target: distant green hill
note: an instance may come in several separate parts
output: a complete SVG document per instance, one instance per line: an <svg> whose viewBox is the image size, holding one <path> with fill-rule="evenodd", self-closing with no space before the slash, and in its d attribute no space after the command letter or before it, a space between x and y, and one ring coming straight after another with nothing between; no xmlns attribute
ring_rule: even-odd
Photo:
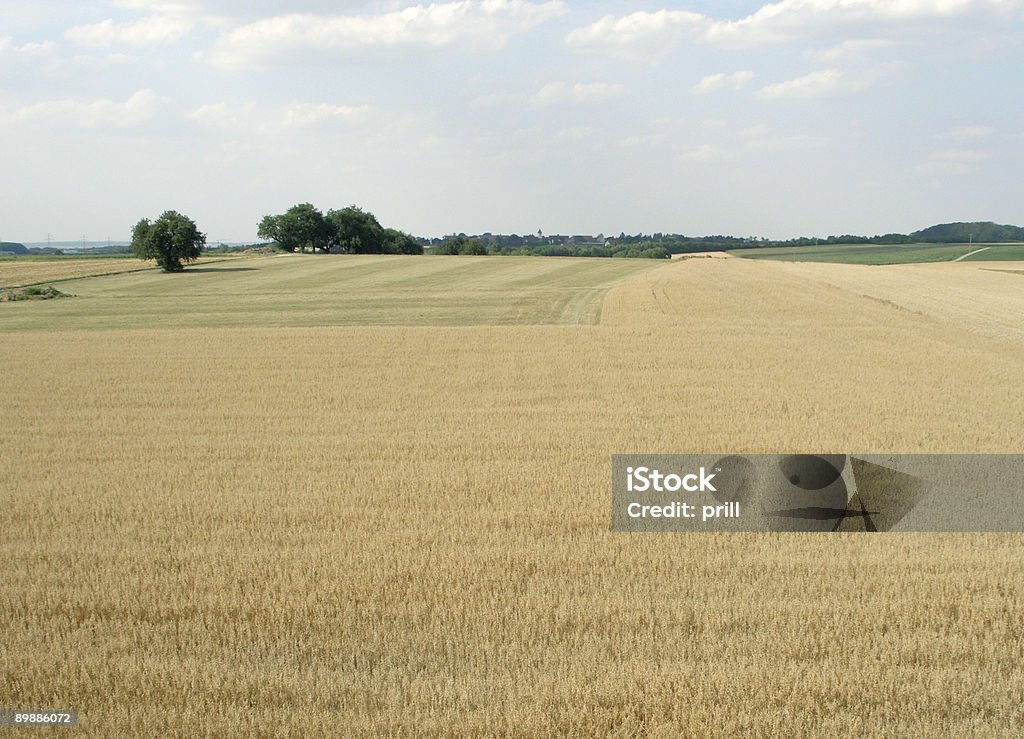
<svg viewBox="0 0 1024 739"><path fill-rule="evenodd" d="M1024 241L1024 228L1010 225L1002 225L991 222L957 222L937 225L909 234L912 240L921 242L942 243L961 243L972 242L988 243Z"/></svg>
<svg viewBox="0 0 1024 739"><path fill-rule="evenodd" d="M0 252L13 253L13 254L24 255L30 253L24 244L13 242L0 242Z"/></svg>

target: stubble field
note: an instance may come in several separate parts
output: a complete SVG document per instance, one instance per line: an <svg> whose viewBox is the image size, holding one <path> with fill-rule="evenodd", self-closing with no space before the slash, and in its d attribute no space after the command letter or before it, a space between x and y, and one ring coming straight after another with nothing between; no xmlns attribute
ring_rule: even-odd
<svg viewBox="0 0 1024 739"><path fill-rule="evenodd" d="M134 258L133 257L101 256L24 257L0 258L0 289L66 281L83 277L118 274L132 272L157 271L153 261ZM232 257L201 257L196 264L203 265L223 261Z"/></svg>
<svg viewBox="0 0 1024 739"><path fill-rule="evenodd" d="M882 267L698 259L670 263L447 257L309 257L253 259L183 275L131 274L66 283L76 299L0 306L5 355L0 526L0 707L77 708L84 735L736 735L1016 736L1024 729L1024 537L1016 534L760 535L625 535L610 532L610 455L619 452L1021 452L1024 445L1023 336L1006 312L1024 310L1024 280L992 263Z"/></svg>
<svg viewBox="0 0 1024 739"><path fill-rule="evenodd" d="M152 268L139 272L61 283L63 291L73 293L77 300L56 300L0 314L0 329L91 329L372 325L440 325L591 324L599 320L602 298L612 283L655 265L650 261L597 259L582 260L466 257L455 260L377 255L344 257L284 254L260 257L235 257L191 267L183 273L170 276ZM0 262L0 284L4 284L6 265ZM50 262L60 275L65 263ZM33 277L39 283L46 280L38 270Z"/></svg>

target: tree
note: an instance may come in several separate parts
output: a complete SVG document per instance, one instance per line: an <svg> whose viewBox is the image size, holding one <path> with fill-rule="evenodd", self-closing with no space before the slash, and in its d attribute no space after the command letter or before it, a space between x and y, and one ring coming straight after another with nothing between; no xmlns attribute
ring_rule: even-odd
<svg viewBox="0 0 1024 739"><path fill-rule="evenodd" d="M293 251L295 246L289 247L281 243L279 237L281 228L279 220L282 216L265 215L259 224L257 234L259 238L274 241L280 246L288 251Z"/></svg>
<svg viewBox="0 0 1024 739"><path fill-rule="evenodd" d="M423 246L419 243L410 235L398 230L390 228L383 229L382 248L383 253L396 254L423 254Z"/></svg>
<svg viewBox="0 0 1024 739"><path fill-rule="evenodd" d="M293 252L297 249L304 250L308 247L315 251L319 248L327 252L335 241L333 228L325 219L322 213L308 202L292 206L284 214L263 216L258 228L258 237L272 240L287 251Z"/></svg>
<svg viewBox="0 0 1024 739"><path fill-rule="evenodd" d="M385 234L383 229L373 214L353 205L340 210L330 210L327 215L327 220L334 229L336 242L345 252L357 254L379 253L383 251Z"/></svg>
<svg viewBox="0 0 1024 739"><path fill-rule="evenodd" d="M452 235L447 237L439 244L434 248L434 253L440 255L458 255L465 239L456 235Z"/></svg>
<svg viewBox="0 0 1024 739"><path fill-rule="evenodd" d="M131 252L140 259L155 259L158 265L166 272L180 272L185 268L183 263L194 261L200 256L205 245L206 236L198 231L196 224L189 218L173 210L167 210L152 224L148 219L141 219L132 229Z"/></svg>
<svg viewBox="0 0 1024 739"><path fill-rule="evenodd" d="M436 254L447 255L488 255L487 245L478 239L468 237L464 234L459 234L446 237L436 249Z"/></svg>

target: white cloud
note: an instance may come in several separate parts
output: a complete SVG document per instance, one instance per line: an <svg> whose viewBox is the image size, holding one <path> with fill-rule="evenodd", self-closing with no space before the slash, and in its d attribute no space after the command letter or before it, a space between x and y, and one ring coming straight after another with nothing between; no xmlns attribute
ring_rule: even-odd
<svg viewBox="0 0 1024 739"><path fill-rule="evenodd" d="M564 82L553 82L547 84L538 91L534 97L534 101L539 104L547 104L562 101L568 97L567 86Z"/></svg>
<svg viewBox="0 0 1024 739"><path fill-rule="evenodd" d="M334 105L322 103L294 103L283 110L284 125L290 127L299 127L315 125L321 123L334 121L349 122L357 122L363 119L372 109L368 106L356 106Z"/></svg>
<svg viewBox="0 0 1024 739"><path fill-rule="evenodd" d="M744 47L801 40L816 42L828 33L854 30L858 33L873 29L880 32L895 23L906 23L955 18L971 13L1001 16L1024 6L1024 0L780 0L763 5L753 13L737 20L719 20L693 12L664 9L652 12L642 11L622 16L608 15L591 24L574 29L566 35L564 42L575 50L600 52L633 59L660 59L684 40L696 40L727 47ZM841 57L864 52L890 41L881 39L866 41L850 40L821 52L819 61L833 63Z"/></svg>
<svg viewBox="0 0 1024 739"><path fill-rule="evenodd" d="M186 14L196 11L197 2L178 2L163 0L113 0L113 5L126 9L146 11L153 13L171 13Z"/></svg>
<svg viewBox="0 0 1024 739"><path fill-rule="evenodd" d="M915 167L914 171L921 174L931 175L942 174L951 174L960 175L967 174L971 171L970 167L961 163L950 163L931 160Z"/></svg>
<svg viewBox="0 0 1024 739"><path fill-rule="evenodd" d="M970 163L982 161L990 158L990 154L976 149L964 148L952 148L936 152L931 155L932 160L943 161Z"/></svg>
<svg viewBox="0 0 1024 739"><path fill-rule="evenodd" d="M69 80L94 78L98 75L118 74L119 70L136 61L135 57L118 52L84 53L68 53L67 45L46 41L15 44L10 37L0 37L0 76L5 77L5 82L12 82L7 91L8 100L15 99L19 89L29 94L21 100L36 100L43 96L39 92L52 88L55 83L62 86Z"/></svg>
<svg viewBox="0 0 1024 739"><path fill-rule="evenodd" d="M972 11L997 13L1022 6L1021 0L781 0L764 5L752 14L736 21L718 21L710 27L705 38L712 43L729 46L748 46L769 43L780 43L802 38L810 39L823 32L857 24L881 24L957 17Z"/></svg>
<svg viewBox="0 0 1024 739"><path fill-rule="evenodd" d="M976 149L966 148L951 148L932 152L928 157L927 161L915 167L915 171L925 174L944 174L963 175L974 171L976 165L991 158L991 154Z"/></svg>
<svg viewBox="0 0 1024 739"><path fill-rule="evenodd" d="M685 11L664 9L654 12L637 12L618 18L608 15L589 25L572 30L564 39L565 44L576 50L600 52L633 59L660 59L682 40L697 38L710 23L709 19L701 14Z"/></svg>
<svg viewBox="0 0 1024 739"><path fill-rule="evenodd" d="M222 102L203 105L187 114L188 118L206 127L227 129L235 131L246 130L262 132L273 129L304 128L333 123L356 124L362 122L372 111L371 106L352 106L321 103L296 102L271 110L260 110L252 102L234 106Z"/></svg>
<svg viewBox="0 0 1024 739"><path fill-rule="evenodd" d="M254 114L255 106L250 103L238 108L233 108L225 103L212 103L203 105L187 114L188 118L208 127L239 128L255 118Z"/></svg>
<svg viewBox="0 0 1024 739"><path fill-rule="evenodd" d="M764 151L797 150L804 151L815 148L820 148L827 145L829 141L826 137L818 135L810 135L797 133L791 134L773 133L767 126L759 125L743 131L745 138L744 149L751 152Z"/></svg>
<svg viewBox="0 0 1024 739"><path fill-rule="evenodd" d="M544 22L567 12L566 3L559 0L547 2L528 2L524 0L461 0L463 1L411 6L400 10L373 15L335 15L291 14L274 16L241 26L222 35L216 42L209 56L214 65L227 68L242 68L266 64L276 60L326 61L358 51L411 48L438 48L461 44L491 48L503 46L513 35L527 31Z"/></svg>
<svg viewBox="0 0 1024 739"><path fill-rule="evenodd" d="M576 83L572 89L572 100L579 103L598 102L620 97L626 93L626 89L624 85L615 83Z"/></svg>
<svg viewBox="0 0 1024 739"><path fill-rule="evenodd" d="M806 99L815 97L839 90L843 82L842 75L838 69L829 69L811 73L791 80L765 86L755 93L756 97L767 100L778 99Z"/></svg>
<svg viewBox="0 0 1024 739"><path fill-rule="evenodd" d="M122 103L108 99L100 99L85 101L67 99L63 100L43 101L20 108L5 118L15 122L27 122L43 124L68 124L88 127L107 124L122 126L131 126L140 124L149 120L155 115L157 104L157 95L151 90L142 88Z"/></svg>
<svg viewBox="0 0 1024 739"><path fill-rule="evenodd" d="M177 41L190 31L193 26L193 21L182 15L162 13L146 16L136 21L117 23L111 19L97 23L73 27L65 32L65 37L74 42L90 48L103 48L121 44L135 46L169 45Z"/></svg>
<svg viewBox="0 0 1024 739"><path fill-rule="evenodd" d="M706 76L691 89L694 94L705 94L725 88L731 88L737 90L742 90L754 75L752 71L744 70L729 74L723 73L719 73Z"/></svg>
<svg viewBox="0 0 1024 739"><path fill-rule="evenodd" d="M875 55L883 50L897 45L894 41L883 39L848 39L839 44L823 50L810 50L804 53L804 57L812 61L823 63L833 64L848 59Z"/></svg>
<svg viewBox="0 0 1024 739"><path fill-rule="evenodd" d="M973 141L989 137L993 132L993 128L983 125L975 125L977 126L954 127L939 136L939 138L960 142Z"/></svg>
<svg viewBox="0 0 1024 739"><path fill-rule="evenodd" d="M702 144L692 149L681 153L678 157L682 160L692 162L704 162L716 160L723 157L721 150L713 144Z"/></svg>
<svg viewBox="0 0 1024 739"><path fill-rule="evenodd" d="M42 42L31 42L19 45L15 45L11 36L4 36L0 38L0 56L4 56L9 54L24 57L31 57L48 51L53 48L53 43L48 41Z"/></svg>
<svg viewBox="0 0 1024 739"><path fill-rule="evenodd" d="M495 108L520 103L522 102L521 97L510 93L502 92L496 92L492 93L486 93L473 98L469 103L470 107L481 109Z"/></svg>
<svg viewBox="0 0 1024 739"><path fill-rule="evenodd" d="M54 45L51 41L39 42L32 42L16 45L10 36L0 36L0 72L8 71L15 67L22 67L29 69L36 70L41 62L50 61L53 55Z"/></svg>
<svg viewBox="0 0 1024 739"><path fill-rule="evenodd" d="M594 131L593 128L577 126L564 128L557 132L556 137L560 139L577 142L585 140L593 135Z"/></svg>
<svg viewBox="0 0 1024 739"><path fill-rule="evenodd" d="M617 143L618 146L627 149L653 150L658 149L666 145L669 141L666 136L659 134L654 134L650 135L633 135L620 139Z"/></svg>
<svg viewBox="0 0 1024 739"><path fill-rule="evenodd" d="M282 7L286 5L293 12L332 12L337 13L350 8L354 10L370 5L385 5L382 1L372 2L365 0L290 0L286 3L276 0L185 0L111 0L112 4L122 8L153 13L177 13L206 18L217 17L258 17L280 12ZM390 1L387 5L396 6L400 2Z"/></svg>
<svg viewBox="0 0 1024 739"><path fill-rule="evenodd" d="M110 53L103 57L102 62L108 65L118 65L131 64L137 61L137 57L122 53L117 52L113 53Z"/></svg>
<svg viewBox="0 0 1024 739"><path fill-rule="evenodd" d="M543 105L567 102L582 103L601 102L625 95L626 89L623 84L601 83L577 83L571 86L561 81L550 83L541 88L534 96L534 102Z"/></svg>

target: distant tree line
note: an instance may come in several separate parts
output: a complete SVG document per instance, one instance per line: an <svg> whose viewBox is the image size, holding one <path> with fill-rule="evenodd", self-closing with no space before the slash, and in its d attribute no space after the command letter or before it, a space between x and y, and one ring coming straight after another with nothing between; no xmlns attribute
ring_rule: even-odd
<svg viewBox="0 0 1024 739"><path fill-rule="evenodd" d="M711 235L696 237L660 232L630 235L621 232L618 237L545 235L506 235L486 233L474 236L463 233L427 241L432 252L438 254L481 254L645 258L666 258L674 254L740 249L848 244L900 245L914 243L964 243L971 242L992 243L1024 241L1024 228L985 222L941 224L908 234L894 233L870 236L846 234L823 237L801 237L782 240L753 237Z"/></svg>
<svg viewBox="0 0 1024 739"><path fill-rule="evenodd" d="M917 240L911 235L891 233L886 235L864 236L847 234L822 237L800 237L782 240L753 237L710 236L696 237L689 237L673 235L667 236L652 242L664 247L672 253L691 253L737 249L788 247L801 247L842 244L866 244L891 245L913 243ZM637 237L626 237L631 240Z"/></svg>
<svg viewBox="0 0 1024 739"><path fill-rule="evenodd" d="M1000 225L990 222L941 224L907 234L896 233L868 236L845 234L822 237L802 237L780 240L752 237L745 238L719 235L698 237L657 233L649 235L639 234L632 236L623 234L611 240L614 244L633 244L666 249L670 254L750 248L801 247L821 245L854 244L900 245L914 243L966 243L971 241L992 243L1024 241L1024 227Z"/></svg>
<svg viewBox="0 0 1024 739"><path fill-rule="evenodd" d="M909 235L890 234L883 237L833 236L826 238L800 238L781 241L761 238L717 235L695 237L657 232L650 234L638 233L634 235L621 234L615 237L521 235L483 234L479 235L455 234L439 239L426 240L433 254L477 254L549 256L665 259L677 254L748 248L845 243L906 243L913 240Z"/></svg>
<svg viewBox="0 0 1024 739"><path fill-rule="evenodd" d="M763 238L714 235L695 237L662 232L628 235L623 232L616 237L578 235L510 234L454 234L441 238L417 238L399 230L383 227L373 214L354 205L338 210L329 210L326 215L309 203L300 203L281 214L264 216L258 227L258 235L287 251L315 251L356 254L422 254L427 247L433 254L492 255L515 255L665 259L674 254L768 247L802 247L839 244L982 243L1024 242L1024 227L986 222L963 222L940 224L907 234L893 233L868 237L848 234L775 240ZM206 250L205 235L199 232L192 220L174 211L166 211L155 223L143 218L133 229L131 246L115 245L90 249L91 254L131 252L143 259L155 259L167 271L179 271ZM18 242L0 242L0 254L62 254L60 248L30 248ZM266 244L222 245L216 249L222 252L244 250Z"/></svg>
<svg viewBox="0 0 1024 739"><path fill-rule="evenodd" d="M958 222L937 225L916 232L910 235L915 241L933 243L957 243L976 242L999 243L1024 241L1024 228L1010 225L1002 225L991 222Z"/></svg>
<svg viewBox="0 0 1024 739"><path fill-rule="evenodd" d="M476 236L468 236L464 233L451 235L441 239L432 239L429 244L433 254L541 256L582 257L649 258L660 259L667 258L672 254L661 246L645 244L621 244L610 242L603 237L578 236L572 237L552 236L554 237L485 234Z"/></svg>
<svg viewBox="0 0 1024 739"><path fill-rule="evenodd" d="M287 252L303 251L366 254L380 253L391 254L423 254L423 245L412 236L396 229L383 227L373 214L354 205L338 210L329 210L326 215L309 203L299 203L281 214L264 216L258 227L258 237L272 241Z"/></svg>

